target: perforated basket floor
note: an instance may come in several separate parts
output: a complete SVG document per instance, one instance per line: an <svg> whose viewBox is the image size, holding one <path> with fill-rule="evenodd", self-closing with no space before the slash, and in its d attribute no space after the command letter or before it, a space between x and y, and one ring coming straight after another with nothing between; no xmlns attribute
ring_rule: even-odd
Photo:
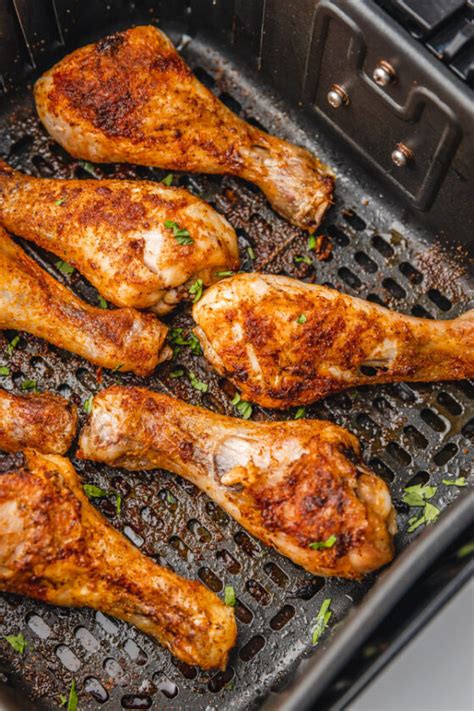
<svg viewBox="0 0 474 711"><path fill-rule="evenodd" d="M120 491L124 499L120 516L110 499L95 500L100 511L145 553L188 578L199 578L219 595L227 583L236 589L239 638L225 673L206 673L173 660L159 645L135 629L94 611L53 608L11 595L0 595L0 635L24 633L29 647L21 656L1 638L0 653L6 675L20 681L30 698L54 709L75 678L81 709L249 709L257 706L269 693L285 686L301 660L311 654L311 624L324 598L331 597L331 627L342 620L351 606L362 598L374 580L373 575L361 583L313 577L250 537L194 486L165 472L130 473L76 460L71 456L84 481ZM403 223L382 197L345 164L344 157L321 137L315 138L304 118L282 106L263 87L208 43L196 38L182 50L200 78L234 110L270 130L311 148L338 171L337 199L321 230L334 245L330 258L320 262L307 249L307 236L274 214L259 191L237 179L176 174L174 182L202 196L223 213L237 230L244 269L282 273L313 282L323 283L414 315L451 318L469 307L469 292L461 255L450 255L438 246L428 246L414 229ZM398 551L411 541L404 532L410 513L400 502L403 486L428 481L439 485L433 503L443 510L462 490L441 483L443 479L467 475L472 448L474 386L465 382L367 387L332 397L307 409L306 417L324 417L349 428L362 440L366 462L389 483L399 512ZM141 384L230 415L238 415L230 402L234 391L214 374L203 358L183 347L175 362L163 364L150 379L104 372L101 383L93 365L25 334L10 357L5 345L16 334L6 333L0 336L0 364L10 364L11 376L1 378L0 386L19 391L24 380L35 380L40 391L57 391L81 406L91 394L112 383ZM47 136L37 120L28 87L5 100L0 113L0 155L15 167L37 176L90 177L90 167L72 159ZM55 269L56 258L23 242L25 248L54 275L91 303L97 303L97 293L75 273L67 278ZM164 171L113 165L93 168L94 176L161 180ZM194 391L186 377L169 377L178 364L209 384L208 394ZM278 414L253 407L253 419L294 418L294 410ZM172 326L192 327L189 309L183 309L169 319ZM310 255L311 265L294 261L299 255Z"/></svg>

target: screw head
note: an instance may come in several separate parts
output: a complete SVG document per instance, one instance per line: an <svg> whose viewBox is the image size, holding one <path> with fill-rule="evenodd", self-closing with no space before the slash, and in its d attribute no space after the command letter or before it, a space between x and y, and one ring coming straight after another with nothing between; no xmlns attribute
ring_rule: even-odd
<svg viewBox="0 0 474 711"><path fill-rule="evenodd" d="M327 100L331 107L336 109L349 104L349 98L347 94L343 88L339 85L333 84L330 89L327 95Z"/></svg>
<svg viewBox="0 0 474 711"><path fill-rule="evenodd" d="M396 78L396 74L394 69L392 65L385 60L380 60L377 64L373 72L372 77L375 83L381 87L385 87L394 82Z"/></svg>
<svg viewBox="0 0 474 711"><path fill-rule="evenodd" d="M404 144L400 143L395 148L392 152L391 157L394 164L398 167L405 167L413 157L412 151Z"/></svg>

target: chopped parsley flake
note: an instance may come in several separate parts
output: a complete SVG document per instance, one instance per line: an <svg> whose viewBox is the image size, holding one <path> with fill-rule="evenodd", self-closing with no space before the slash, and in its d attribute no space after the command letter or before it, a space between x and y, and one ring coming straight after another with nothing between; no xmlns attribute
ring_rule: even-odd
<svg viewBox="0 0 474 711"><path fill-rule="evenodd" d="M305 417L306 413L306 408L304 407L299 407L296 411L294 417L295 420L301 419Z"/></svg>
<svg viewBox="0 0 474 711"><path fill-rule="evenodd" d="M313 234L308 237L307 248L309 250L314 250L316 246L316 238Z"/></svg>
<svg viewBox="0 0 474 711"><path fill-rule="evenodd" d="M254 249L250 246L248 247L247 248L247 252L248 256L251 260L255 260L255 253Z"/></svg>
<svg viewBox="0 0 474 711"><path fill-rule="evenodd" d="M162 183L169 187L172 183L174 177L173 173L170 173L164 177L161 181L161 183Z"/></svg>
<svg viewBox="0 0 474 711"><path fill-rule="evenodd" d="M321 636L327 628L329 621L332 615L332 611L330 611L331 598L326 598L323 602L317 615L314 622L314 626L312 630L312 644L313 646L317 645Z"/></svg>
<svg viewBox="0 0 474 711"><path fill-rule="evenodd" d="M108 304L106 300L100 295L98 295L98 299L99 307L105 310L108 309Z"/></svg>
<svg viewBox="0 0 474 711"><path fill-rule="evenodd" d="M306 255L299 255L294 257L294 261L296 264L300 263L304 263L308 265L312 265L312 261L310 257Z"/></svg>
<svg viewBox="0 0 474 711"><path fill-rule="evenodd" d="M37 384L36 380L29 379L25 379L21 384L20 387L22 391L37 391Z"/></svg>
<svg viewBox="0 0 474 711"><path fill-rule="evenodd" d="M64 203L65 199L66 198L63 198L56 200L55 203L57 206L60 206Z"/></svg>
<svg viewBox="0 0 474 711"><path fill-rule="evenodd" d="M420 526L424 524L427 525L436 521L441 511L434 505L426 501L423 510L420 516L415 516L408 520L408 533L412 533L414 531Z"/></svg>
<svg viewBox="0 0 474 711"><path fill-rule="evenodd" d="M168 335L168 341L172 344L175 357L180 352L180 346L188 346L193 354L194 355L198 356L202 354L200 343L197 337L193 332L189 334L188 338L185 338L183 331L185 330L180 327L176 328L172 328Z"/></svg>
<svg viewBox="0 0 474 711"><path fill-rule="evenodd" d="M305 314L301 314L297 319L297 323L301 325L306 323L307 322L307 318Z"/></svg>
<svg viewBox="0 0 474 711"><path fill-rule="evenodd" d="M10 368L7 366L0 366L0 376L8 376L10 373Z"/></svg>
<svg viewBox="0 0 474 711"><path fill-rule="evenodd" d="M462 487L467 486L467 482L465 477L459 477L455 479L443 479L441 482L447 486L453 486Z"/></svg>
<svg viewBox="0 0 474 711"><path fill-rule="evenodd" d="M120 516L122 504L122 497L120 494L116 494L116 514Z"/></svg>
<svg viewBox="0 0 474 711"><path fill-rule="evenodd" d="M167 220L163 223L165 227L173 231L173 235L178 243L178 244L187 246L192 244L193 240L190 236L189 230L180 228L178 224L171 220Z"/></svg>
<svg viewBox="0 0 474 711"><path fill-rule="evenodd" d="M83 489L85 493L89 499L96 498L104 498L110 496L115 497L116 512L118 516L121 512L122 500L122 496L117 492L113 490L108 491L103 489L102 488L92 484L84 484Z"/></svg>
<svg viewBox="0 0 474 711"><path fill-rule="evenodd" d="M166 500L169 505L172 505L177 504L177 500L174 496L170 491L167 491L166 494Z"/></svg>
<svg viewBox="0 0 474 711"><path fill-rule="evenodd" d="M66 711L77 711L78 703L78 698L76 690L76 683L74 678L71 683L71 687L70 688L68 697L62 694L60 696L60 706L65 706L67 701L67 706Z"/></svg>
<svg viewBox="0 0 474 711"><path fill-rule="evenodd" d="M182 377L184 374L184 370L183 368L179 368L170 372L170 377L175 379L178 378Z"/></svg>
<svg viewBox="0 0 474 711"><path fill-rule="evenodd" d="M7 346L7 352L9 355L13 355L12 354L19 342L20 338L17 334Z"/></svg>
<svg viewBox="0 0 474 711"><path fill-rule="evenodd" d="M188 371L188 377L191 384L193 388L201 392L206 393L208 390L208 384L204 382L199 380L195 374L191 371Z"/></svg>
<svg viewBox="0 0 474 711"><path fill-rule="evenodd" d="M79 165L88 173L94 177L96 179L100 177L93 165L90 162L86 161L79 161Z"/></svg>
<svg viewBox="0 0 474 711"><path fill-rule="evenodd" d="M234 607L236 604L236 595L233 586L227 585L226 584L224 591L224 599L225 605Z"/></svg>
<svg viewBox="0 0 474 711"><path fill-rule="evenodd" d="M437 490L436 486L423 485L419 484L408 487L405 488L402 500L403 502L412 507L420 506L424 506L425 502L433 497Z"/></svg>
<svg viewBox="0 0 474 711"><path fill-rule="evenodd" d="M120 363L116 365L112 370L113 373L120 371L123 368L124 364L122 363Z"/></svg>
<svg viewBox="0 0 474 711"><path fill-rule="evenodd" d="M220 271L215 273L215 276L220 277L228 277L233 275L235 273L231 270L226 270L228 271Z"/></svg>
<svg viewBox="0 0 474 711"><path fill-rule="evenodd" d="M457 554L457 558L461 559L470 555L474 552L474 541L465 544L458 549Z"/></svg>
<svg viewBox="0 0 474 711"><path fill-rule="evenodd" d="M237 392L232 400L232 403L236 408L239 413L243 419L248 419L251 417L253 410L252 406L249 402L242 400L240 394Z"/></svg>
<svg viewBox="0 0 474 711"><path fill-rule="evenodd" d="M11 646L17 653L23 654L26 648L27 644L26 640L23 634L19 633L18 635L8 635L3 638L11 645Z"/></svg>
<svg viewBox="0 0 474 711"><path fill-rule="evenodd" d="M86 414L90 414L92 410L93 402L93 396L91 395L84 401L83 406L83 410Z"/></svg>
<svg viewBox="0 0 474 711"><path fill-rule="evenodd" d="M201 298L203 292L203 288L204 284L202 279L198 278L188 289L190 296L193 296L192 302L195 303Z"/></svg>
<svg viewBox="0 0 474 711"><path fill-rule="evenodd" d="M337 540L337 536L333 534L323 541L316 541L309 544L309 548L316 550L332 548Z"/></svg>
<svg viewBox="0 0 474 711"><path fill-rule="evenodd" d="M62 273L67 276L69 276L73 274L75 270L73 266L72 266L68 263L62 260L58 260L55 264L56 268Z"/></svg>

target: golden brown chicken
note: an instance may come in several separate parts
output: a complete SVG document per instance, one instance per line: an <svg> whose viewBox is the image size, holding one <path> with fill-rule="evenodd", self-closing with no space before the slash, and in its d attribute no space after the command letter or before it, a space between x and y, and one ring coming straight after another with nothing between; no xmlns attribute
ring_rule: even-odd
<svg viewBox="0 0 474 711"><path fill-rule="evenodd" d="M179 170L235 175L255 183L261 188L276 211L298 226L311 230L317 227L331 202L334 181L331 172L308 151L266 133L248 124L234 114L197 80L166 36L155 27L145 26L118 33L71 53L39 79L35 87L36 105L40 118L51 135L74 156L97 162L128 162Z"/></svg>
<svg viewBox="0 0 474 711"><path fill-rule="evenodd" d="M236 641L236 626L233 611L200 583L187 580L153 562L132 545L126 538L109 525L87 499L75 470L67 459L52 455L41 455L33 450L26 450L24 455L10 455L18 458L13 471L0 471L0 590L23 595L56 605L94 608L131 623L155 638L181 660L204 668L225 667L228 653Z"/></svg>
<svg viewBox="0 0 474 711"><path fill-rule="evenodd" d="M93 307L82 301L38 266L21 248L10 239L0 226L0 329L22 330L45 339L55 345L80 355L98 365L123 371L132 371L140 375L150 374L157 364L170 355L170 348L164 344L168 328L154 316L131 309L105 310Z"/></svg>
<svg viewBox="0 0 474 711"><path fill-rule="evenodd" d="M241 391L243 399L276 408L307 404L341 390L358 385L404 381L429 381L462 379L474 376L474 309L453 320L439 321L410 317L331 289L280 276L257 274L241 274L222 281L209 289L194 307L193 316L198 325L195 330L207 358L220 374L227 376Z"/></svg>
<svg viewBox="0 0 474 711"><path fill-rule="evenodd" d="M45 453L64 454L69 448L76 433L77 421L77 412L75 406L62 397L51 393L17 395L0 388L0 449L9 452L15 452L29 447Z"/></svg>
<svg viewBox="0 0 474 711"><path fill-rule="evenodd" d="M392 535L397 528L388 487L361 463L358 440L347 431L329 422L313 420L257 423L222 416L145 389L114 386L99 393L94 399L91 417L81 434L79 456L130 469L168 469L192 481L251 533L314 574L356 578L389 562L393 555Z"/></svg>
<svg viewBox="0 0 474 711"><path fill-rule="evenodd" d="M148 181L96 180L62 180L33 178L21 174L0 161L0 223L11 232L28 239L57 255L80 271L106 299L121 307L152 308L156 313L164 314L182 299L189 298L188 290L199 278L206 285L218 280L219 271L238 270L239 262L236 234L228 222L203 201L184 190Z"/></svg>

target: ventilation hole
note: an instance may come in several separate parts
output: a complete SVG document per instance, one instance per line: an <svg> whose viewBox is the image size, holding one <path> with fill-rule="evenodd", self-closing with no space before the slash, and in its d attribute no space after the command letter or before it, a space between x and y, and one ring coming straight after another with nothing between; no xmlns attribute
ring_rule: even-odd
<svg viewBox="0 0 474 711"><path fill-rule="evenodd" d="M412 315L419 318L432 319L433 319L433 316L422 306L418 304L415 304L411 309L411 311Z"/></svg>
<svg viewBox="0 0 474 711"><path fill-rule="evenodd" d="M81 664L80 660L72 650L68 646L64 645L60 645L56 648L55 652L58 657L65 668L72 672L76 672L80 668Z"/></svg>
<svg viewBox="0 0 474 711"><path fill-rule="evenodd" d="M253 619L253 613L240 601L238 599L234 608L235 614L239 621L245 624L250 624Z"/></svg>
<svg viewBox="0 0 474 711"><path fill-rule="evenodd" d="M454 416L458 416L462 413L463 409L461 405L448 393L443 391L438 394L437 399L438 403L446 409L450 414Z"/></svg>
<svg viewBox="0 0 474 711"><path fill-rule="evenodd" d="M437 432L444 432L446 429L446 425L436 413L432 410L428 408L423 408L420 413L421 419L432 429Z"/></svg>
<svg viewBox="0 0 474 711"><path fill-rule="evenodd" d="M276 614L270 621L270 626L273 630L278 631L282 629L295 615L295 608L290 605L286 605L279 610Z"/></svg>
<svg viewBox="0 0 474 711"><path fill-rule="evenodd" d="M404 299L406 296L406 292L396 281L391 278L387 278L382 281L382 285L394 298L399 299Z"/></svg>
<svg viewBox="0 0 474 711"><path fill-rule="evenodd" d="M249 640L241 649L239 653L239 656L242 661L247 662L254 658L265 645L265 638L260 635L256 635Z"/></svg>
<svg viewBox="0 0 474 711"><path fill-rule="evenodd" d="M121 704L122 708L127 709L139 710L142 709L150 709L154 699L147 695L140 695L128 694L121 698Z"/></svg>
<svg viewBox="0 0 474 711"><path fill-rule="evenodd" d="M289 596L307 601L313 598L315 594L319 591L325 586L326 582L324 578L314 578L310 581L308 581L297 587Z"/></svg>
<svg viewBox="0 0 474 711"><path fill-rule="evenodd" d="M397 398L406 403L410 403L412 404L416 402L416 395L406 383L396 383L391 386L392 392Z"/></svg>
<svg viewBox="0 0 474 711"><path fill-rule="evenodd" d="M474 399L474 384L468 381L459 381L455 383L455 386L470 399Z"/></svg>
<svg viewBox="0 0 474 711"><path fill-rule="evenodd" d="M448 443L439 451L434 455L433 459L434 463L438 466L443 466L455 456L458 451L458 447L453 443Z"/></svg>
<svg viewBox="0 0 474 711"><path fill-rule="evenodd" d="M53 167L49 164L43 156L39 155L34 155L32 158L32 163L35 167L39 174L43 177L49 178L55 175L55 171Z"/></svg>
<svg viewBox="0 0 474 711"><path fill-rule="evenodd" d="M228 572L234 575L239 573L241 569L241 564L225 549L216 552L216 559L222 563Z"/></svg>
<svg viewBox="0 0 474 711"><path fill-rule="evenodd" d="M173 657L172 658L173 664L179 671L183 677L190 680L194 679L197 675L197 670L195 667Z"/></svg>
<svg viewBox="0 0 474 711"><path fill-rule="evenodd" d="M378 235L374 235L371 240L372 244L377 251L383 256L388 259L394 255L394 250L383 238Z"/></svg>
<svg viewBox="0 0 474 711"><path fill-rule="evenodd" d="M389 413L394 410L390 402L386 398L382 397L376 397L373 401L374 406L380 413L385 414Z"/></svg>
<svg viewBox="0 0 474 711"><path fill-rule="evenodd" d="M196 497L199 493L199 489L194 484L187 480L180 478L177 482L178 486L188 495L192 497ZM206 406L209 401L206 395L204 398L206 401ZM210 406L209 409L213 409Z"/></svg>
<svg viewBox="0 0 474 711"><path fill-rule="evenodd" d="M49 626L39 615L33 614L28 619L28 625L33 632L41 639L47 639L51 633L51 629Z"/></svg>
<svg viewBox="0 0 474 711"><path fill-rule="evenodd" d="M94 700L100 703L104 703L108 700L109 696L108 692L103 686L97 678L89 676L84 681L84 690L94 698Z"/></svg>
<svg viewBox="0 0 474 711"><path fill-rule="evenodd" d="M373 377L379 374L384 373L388 371L388 366L376 366L362 365L359 369L360 373L365 376L369 377Z"/></svg>
<svg viewBox="0 0 474 711"><path fill-rule="evenodd" d="M350 224L352 228L358 231L362 231L366 228L366 224L364 220L360 217L357 214L353 209L342 210L342 215L345 220Z"/></svg>
<svg viewBox="0 0 474 711"><path fill-rule="evenodd" d="M194 74L203 85L210 89L214 87L216 83L214 79L203 67L198 67L193 70Z"/></svg>
<svg viewBox="0 0 474 711"><path fill-rule="evenodd" d="M177 536L170 536L169 543L174 549L182 559L187 561L192 554L188 546Z"/></svg>
<svg viewBox="0 0 474 711"><path fill-rule="evenodd" d="M97 622L108 634L115 635L118 633L119 629L118 625L111 619L102 612L97 612L95 616Z"/></svg>
<svg viewBox="0 0 474 711"><path fill-rule="evenodd" d="M200 542L206 543L210 541L212 537L208 529L203 526L199 521L195 519L188 520L187 526L192 533L197 537Z"/></svg>
<svg viewBox="0 0 474 711"><path fill-rule="evenodd" d="M120 664L116 660L112 658L108 658L104 661L103 666L104 670L110 678L115 679L119 683L123 683L124 679L124 671Z"/></svg>
<svg viewBox="0 0 474 711"><path fill-rule="evenodd" d="M77 369L75 373L76 377L82 385L83 385L89 390L94 392L97 387L97 381L96 376L92 373L86 368L80 368Z"/></svg>
<svg viewBox="0 0 474 711"><path fill-rule="evenodd" d="M385 303L377 294L373 293L368 294L368 295L366 300L377 304L385 307Z"/></svg>
<svg viewBox="0 0 474 711"><path fill-rule="evenodd" d="M75 637L80 643L83 648L88 652L96 652L100 647L100 643L92 634L89 630L84 627L79 627L75 632Z"/></svg>
<svg viewBox="0 0 474 711"><path fill-rule="evenodd" d="M246 582L246 589L250 594L260 605L265 606L269 604L271 599L270 595L266 589L257 581L253 579L251 579Z"/></svg>
<svg viewBox="0 0 474 711"><path fill-rule="evenodd" d="M369 466L372 470L386 481L391 482L394 480L395 476L394 472L380 459L377 456L369 460Z"/></svg>
<svg viewBox="0 0 474 711"><path fill-rule="evenodd" d="M339 246L344 247L350 243L350 239L342 229L334 225L331 225L326 228L327 233L331 236L334 243Z"/></svg>
<svg viewBox="0 0 474 711"><path fill-rule="evenodd" d="M178 686L173 682L165 676L161 674L157 674L153 676L153 681L158 689L163 695L169 699L175 698L178 694Z"/></svg>
<svg viewBox="0 0 474 711"><path fill-rule="evenodd" d="M246 116L246 121L257 128L266 132L268 132L268 129L259 121L253 117L251 116Z"/></svg>
<svg viewBox="0 0 474 711"><path fill-rule="evenodd" d="M376 436L379 430L378 426L368 415L364 413L360 413L356 418L357 424L367 432L373 436Z"/></svg>
<svg viewBox="0 0 474 711"><path fill-rule="evenodd" d="M123 532L136 547L140 547L144 544L144 539L129 526L125 526Z"/></svg>
<svg viewBox="0 0 474 711"><path fill-rule="evenodd" d="M240 114L242 107L240 103L232 96L226 92L219 94L219 100L223 103L232 111L236 114Z"/></svg>
<svg viewBox="0 0 474 711"><path fill-rule="evenodd" d="M408 452L395 442L390 442L385 449L388 454L399 464L402 466L407 466L412 462L411 457Z"/></svg>
<svg viewBox="0 0 474 711"><path fill-rule="evenodd" d="M438 308L445 312L449 311L451 309L452 305L451 301L444 296L441 292L436 289L431 289L426 293L431 301L438 306Z"/></svg>
<svg viewBox="0 0 474 711"><path fill-rule="evenodd" d="M353 405L351 398L345 393L338 393L330 398L331 402L339 408L346 410L351 410Z"/></svg>
<svg viewBox="0 0 474 711"><path fill-rule="evenodd" d="M142 666L146 664L148 660L148 655L136 644L134 640L129 639L124 643L123 647L125 651L132 661L134 661L137 665Z"/></svg>
<svg viewBox="0 0 474 711"><path fill-rule="evenodd" d="M399 270L412 284L416 285L420 284L423 280L423 275L414 267L410 263L406 262L399 263Z"/></svg>
<svg viewBox="0 0 474 711"><path fill-rule="evenodd" d="M408 425L403 429L409 444L416 448L424 449L429 445L428 441L423 434L412 425Z"/></svg>
<svg viewBox="0 0 474 711"><path fill-rule="evenodd" d="M342 267L338 270L338 274L343 281L352 289L358 289L361 287L362 283L358 276L346 267Z"/></svg>
<svg viewBox="0 0 474 711"><path fill-rule="evenodd" d="M9 157L15 157L20 158L28 152L32 147L34 143L33 137L29 135L25 135L12 144L9 150Z"/></svg>
<svg viewBox="0 0 474 711"><path fill-rule="evenodd" d="M207 501L205 507L206 512L210 519L220 527L223 527L229 524L229 519L225 512L212 501Z"/></svg>
<svg viewBox="0 0 474 711"><path fill-rule="evenodd" d="M140 514L143 521L149 526L156 530L163 528L163 522L150 507L146 506L141 509Z"/></svg>
<svg viewBox="0 0 474 711"><path fill-rule="evenodd" d="M407 482L406 487L417 485L424 485L428 483L430 476L427 471L419 471Z"/></svg>
<svg viewBox="0 0 474 711"><path fill-rule="evenodd" d="M268 562L262 567L271 580L281 588L284 588L288 585L289 579L288 577L281 568L272 562Z"/></svg>
<svg viewBox="0 0 474 711"><path fill-rule="evenodd" d="M217 693L223 689L226 685L230 683L234 676L234 671L230 666L223 672L219 672L209 681L208 685L208 689L213 693Z"/></svg>
<svg viewBox="0 0 474 711"><path fill-rule="evenodd" d="M462 429L462 433L466 438L471 439L474 437L474 418L472 418L466 423Z"/></svg>
<svg viewBox="0 0 474 711"><path fill-rule="evenodd" d="M377 265L368 255L360 251L355 253L354 257L356 262L368 273L375 273L378 269Z"/></svg>
<svg viewBox="0 0 474 711"><path fill-rule="evenodd" d="M206 567L199 568L198 574L199 578L203 581L206 586L214 592L220 592L223 586L220 580L210 569Z"/></svg>
<svg viewBox="0 0 474 711"><path fill-rule="evenodd" d="M251 557L253 557L259 554L260 550L256 543L243 531L239 531L234 535L234 539L239 546L245 553Z"/></svg>
<svg viewBox="0 0 474 711"><path fill-rule="evenodd" d="M72 390L70 386L64 383L62 385L61 383L57 389L57 390L60 395L68 400L71 396L73 391Z"/></svg>

